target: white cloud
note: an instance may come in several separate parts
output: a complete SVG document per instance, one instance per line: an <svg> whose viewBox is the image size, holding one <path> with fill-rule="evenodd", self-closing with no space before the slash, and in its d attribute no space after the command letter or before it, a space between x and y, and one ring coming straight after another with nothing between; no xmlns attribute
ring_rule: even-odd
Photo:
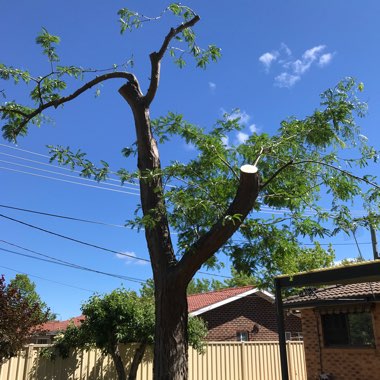
<svg viewBox="0 0 380 380"><path fill-rule="evenodd" d="M316 60L319 55L326 47L325 45L319 45L305 51L302 56L303 60L310 61L308 60L312 61Z"/></svg>
<svg viewBox="0 0 380 380"><path fill-rule="evenodd" d="M325 45L319 45L305 51L302 56L301 59L298 59L294 61L287 62L284 66L286 68L291 68L294 74L298 75L302 75L303 74L308 70L309 70L311 66L320 56L321 52L325 49Z"/></svg>
<svg viewBox="0 0 380 380"><path fill-rule="evenodd" d="M216 84L213 82L208 82L208 85L211 92L214 93L216 89Z"/></svg>
<svg viewBox="0 0 380 380"><path fill-rule="evenodd" d="M135 252L130 251L126 251L122 253L124 254L117 253L119 254L116 254L116 258L117 258L124 261L126 265L133 264L141 265L145 265L148 264L147 262L135 259L132 258L137 256L136 255ZM129 256L124 256L127 255Z"/></svg>
<svg viewBox="0 0 380 380"><path fill-rule="evenodd" d="M281 45L280 49L284 51L287 56L291 56L292 52L288 46L284 43L281 43Z"/></svg>
<svg viewBox="0 0 380 380"><path fill-rule="evenodd" d="M227 116L227 120L233 120L239 118L239 124L247 124L250 119L250 115L245 112L247 111L242 111L238 109L237 109ZM222 108L221 107L221 111L223 115L228 113Z"/></svg>
<svg viewBox="0 0 380 380"><path fill-rule="evenodd" d="M248 124L251 118L251 117L246 111L236 110L227 116L227 120L233 120L239 118L239 123L244 129L248 128L251 134L257 132L258 130L257 126L254 123ZM228 136L222 137L221 141L225 147L230 148L230 137L232 137L232 144L244 144L249 138L250 134L242 131L238 131L234 136ZM221 111L223 115L227 112L221 107Z"/></svg>
<svg viewBox="0 0 380 380"><path fill-rule="evenodd" d="M221 140L224 146L229 147L229 137L227 136L223 137L222 136Z"/></svg>
<svg viewBox="0 0 380 380"><path fill-rule="evenodd" d="M259 61L263 64L266 70L270 70L269 69L273 61L274 63L278 57L279 53L276 51L272 52L267 52L263 54L259 57Z"/></svg>
<svg viewBox="0 0 380 380"><path fill-rule="evenodd" d="M292 52L288 46L282 42L280 48L270 53L266 53L259 57L259 61L263 63L268 73L270 66L281 68L282 72L275 76L274 81L275 86L289 88L299 81L302 77L313 65L317 65L321 67L324 67L330 63L334 54L329 52L325 52L326 48L326 45L318 45L304 51L300 58L296 58L292 57Z"/></svg>
<svg viewBox="0 0 380 380"><path fill-rule="evenodd" d="M258 128L257 128L256 124L251 124L249 127L250 132L252 133L256 133L258 132Z"/></svg>
<svg viewBox="0 0 380 380"><path fill-rule="evenodd" d="M241 132L238 132L236 136L237 140L237 141L239 144L243 144L248 140L249 136L249 135L240 131Z"/></svg>
<svg viewBox="0 0 380 380"><path fill-rule="evenodd" d="M319 59L318 64L322 67L328 65L331 61L333 57L333 54L331 53L328 53L321 55Z"/></svg>
<svg viewBox="0 0 380 380"><path fill-rule="evenodd" d="M344 264L345 263L353 263L357 262L357 259L353 258L347 258L343 260L336 260L333 262L333 266L340 266Z"/></svg>
<svg viewBox="0 0 380 380"><path fill-rule="evenodd" d="M284 72L274 78L275 84L275 86L282 88L288 88L292 87L295 83L301 79L302 78L298 75L294 75Z"/></svg>

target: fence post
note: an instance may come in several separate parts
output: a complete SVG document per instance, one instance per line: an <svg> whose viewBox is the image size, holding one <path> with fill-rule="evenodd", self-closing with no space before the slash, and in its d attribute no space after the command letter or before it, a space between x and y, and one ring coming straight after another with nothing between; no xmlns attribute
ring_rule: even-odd
<svg viewBox="0 0 380 380"><path fill-rule="evenodd" d="M242 341L240 342L241 346L241 368L242 380L247 380L246 369L246 351L244 341Z"/></svg>
<svg viewBox="0 0 380 380"><path fill-rule="evenodd" d="M34 344L30 344L27 346L26 353L26 359L25 368L23 376L23 380L28 380L29 378L29 374L31 370L33 360L33 356Z"/></svg>
<svg viewBox="0 0 380 380"><path fill-rule="evenodd" d="M287 341L286 345L287 347L287 358L288 366L289 380L295 380L293 375L293 351L294 351L290 341Z"/></svg>

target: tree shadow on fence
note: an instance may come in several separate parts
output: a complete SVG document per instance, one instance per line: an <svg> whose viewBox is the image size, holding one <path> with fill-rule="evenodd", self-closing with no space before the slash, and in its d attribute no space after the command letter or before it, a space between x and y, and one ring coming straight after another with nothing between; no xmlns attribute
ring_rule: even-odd
<svg viewBox="0 0 380 380"><path fill-rule="evenodd" d="M32 380L112 380L118 379L114 364L110 356L102 354L101 350L92 349L88 350L73 350L68 358L55 357L53 360L40 355L38 350L32 359L32 364L28 373L25 379ZM142 380L148 380L152 378L152 372L153 354L151 346L147 348L142 361L139 367L137 379ZM136 344L120 345L120 350L126 370L127 377L128 376L132 361L137 346Z"/></svg>
<svg viewBox="0 0 380 380"><path fill-rule="evenodd" d="M38 351L37 354L34 358L30 371L26 379L43 380L58 380L79 379L76 375L77 371L80 366L80 356L74 352L67 358L59 358L52 359L41 356Z"/></svg>

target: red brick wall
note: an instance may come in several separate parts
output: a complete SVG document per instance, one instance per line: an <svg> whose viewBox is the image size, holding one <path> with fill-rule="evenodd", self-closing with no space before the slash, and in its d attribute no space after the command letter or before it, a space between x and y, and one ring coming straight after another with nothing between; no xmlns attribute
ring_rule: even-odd
<svg viewBox="0 0 380 380"><path fill-rule="evenodd" d="M380 380L380 304L376 304L375 310L373 312L374 331L376 348L324 348L320 315L312 309L308 309L302 310L302 328L304 339L304 343L308 380L314 380L318 379L319 374L323 372L332 374L334 380Z"/></svg>
<svg viewBox="0 0 380 380"><path fill-rule="evenodd" d="M250 341L274 341L278 340L275 304L254 294L229 303L200 315L207 323L209 331L206 340L211 341L237 341L236 335L238 331L248 331ZM298 316L292 315L286 318L286 331L290 331L294 333L301 332L301 322ZM256 324L258 328L258 333L252 332Z"/></svg>

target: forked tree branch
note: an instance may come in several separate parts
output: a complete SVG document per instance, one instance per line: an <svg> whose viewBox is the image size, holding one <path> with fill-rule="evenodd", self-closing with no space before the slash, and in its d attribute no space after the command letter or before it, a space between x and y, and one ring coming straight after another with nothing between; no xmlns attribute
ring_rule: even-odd
<svg viewBox="0 0 380 380"><path fill-rule="evenodd" d="M258 196L260 188L259 183L259 176L257 167L250 165L243 165L240 171L240 181L236 195L225 214L213 225L209 231L205 234L196 242L192 246L185 254L180 261L177 268L179 277L184 281L189 281L200 267L218 251L238 229L245 218L251 210Z"/></svg>
<svg viewBox="0 0 380 380"><path fill-rule="evenodd" d="M151 73L150 84L147 92L144 98L147 108L153 100L157 91L160 78L160 71L161 61L168 47L171 40L177 35L187 28L191 27L197 23L201 18L197 15L190 20L182 24L175 28L171 28L169 32L166 36L161 47L158 52L154 52L150 54L151 68Z"/></svg>
<svg viewBox="0 0 380 380"><path fill-rule="evenodd" d="M95 85L107 80L112 79L118 78L125 79L134 84L138 86L137 78L132 74L127 72L113 72L98 76L92 80L88 82L71 94L67 96L46 103L37 108L32 112L26 115L24 119L17 128L14 132L14 137L17 137L22 130L32 119L40 114L45 110L52 107L56 108L61 105L74 99L83 93L91 88ZM10 110L8 111L20 114L22 113L16 110Z"/></svg>

